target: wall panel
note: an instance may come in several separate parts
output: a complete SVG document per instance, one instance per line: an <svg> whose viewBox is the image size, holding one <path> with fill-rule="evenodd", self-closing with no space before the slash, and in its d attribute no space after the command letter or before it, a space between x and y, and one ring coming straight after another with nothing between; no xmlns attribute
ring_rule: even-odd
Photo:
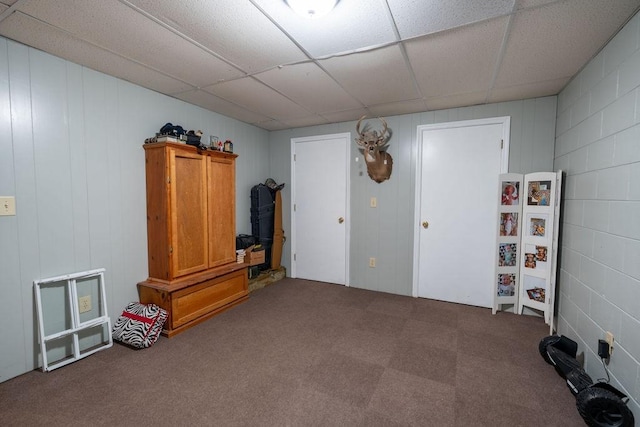
<svg viewBox="0 0 640 427"><path fill-rule="evenodd" d="M18 217L0 217L0 270L2 274L0 281L0 312L5 316L0 324L0 337L9 337L12 331L22 329L22 295L21 288L16 285L20 283L19 251L15 249L19 247L18 222ZM10 70L8 66L9 48L6 40L0 40L0 134L9 135L11 131L11 106ZM10 138L0 138L0 195L7 196L14 195L16 186L13 150ZM8 341L4 341L0 348L0 360L7 360L6 373L0 371L0 381L24 371L27 364L24 345L7 345Z"/></svg>
<svg viewBox="0 0 640 427"><path fill-rule="evenodd" d="M238 193L238 232L250 232L249 183L263 182L269 175L268 148L268 132L226 117L111 77L0 37L0 131L5 137L0 139L0 195L16 196L17 216L0 218L0 344L0 382L39 367L39 348L33 298L33 280L100 267L106 268L105 281L109 314L114 321L127 303L138 299L136 284L147 278L146 202L143 142L167 122L179 124L187 129L202 130L206 138L211 134L232 140L240 153L237 172L243 187Z"/></svg>
<svg viewBox="0 0 640 427"><path fill-rule="evenodd" d="M388 149L394 159L393 172L390 180L377 184L368 177L363 159L354 141L351 146L351 174L349 183L351 195L351 224L350 285L357 287L405 295L412 295L412 261L414 225L414 203L418 125L501 116L511 116L511 144L509 172L530 173L534 167L543 172L552 170L553 164L556 108L556 96L535 99L387 117L386 121L393 133ZM271 161L272 172L282 167L283 176L290 175L290 166L284 164L290 161L290 138L350 131L355 139L356 121L332 124L270 133ZM290 268L290 246L284 245L283 264ZM378 208L370 208L370 197L378 197ZM370 257L377 257L377 268L368 267ZM290 226L290 215L283 215L286 232ZM283 202L290 203L290 194L285 187Z"/></svg>

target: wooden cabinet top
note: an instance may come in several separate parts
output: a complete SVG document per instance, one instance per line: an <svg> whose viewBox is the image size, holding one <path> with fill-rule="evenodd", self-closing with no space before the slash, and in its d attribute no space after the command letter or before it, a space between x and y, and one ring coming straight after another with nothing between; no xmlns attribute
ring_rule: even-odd
<svg viewBox="0 0 640 427"><path fill-rule="evenodd" d="M190 152L197 154L206 155L223 158L228 158L233 159L239 156L238 154L219 151L217 150L200 150L196 147L191 145L181 143L167 142L146 143L142 145L145 150L157 149L166 148L164 147L178 149L183 151Z"/></svg>

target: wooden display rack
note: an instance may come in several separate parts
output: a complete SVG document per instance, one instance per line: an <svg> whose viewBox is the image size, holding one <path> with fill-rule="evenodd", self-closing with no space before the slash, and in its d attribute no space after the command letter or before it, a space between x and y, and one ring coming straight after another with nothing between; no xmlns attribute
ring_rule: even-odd
<svg viewBox="0 0 640 427"><path fill-rule="evenodd" d="M494 296L493 314L505 304L514 305L518 314L522 314L525 307L542 313L546 322L550 327L550 334L554 331L554 311L561 190L562 178L562 171L556 172L540 172L523 175L515 174L504 174L500 176L501 202L498 221L498 252L496 256L496 280L498 289ZM508 260L504 257L508 252ZM507 283L503 282L507 276ZM511 286L507 292L507 285Z"/></svg>
<svg viewBox="0 0 640 427"><path fill-rule="evenodd" d="M554 315L558 234L562 177L562 171L556 172L542 172L529 174L524 177L524 187L526 200L523 200L523 220L522 249L520 259L520 292L518 304L518 313L522 314L524 306L544 313L545 322L550 326L550 334L554 332Z"/></svg>
<svg viewBox="0 0 640 427"><path fill-rule="evenodd" d="M499 198L500 202L497 221L497 243L495 285L494 298L492 313L494 314L505 305L512 306L515 313L519 291L519 271L520 259L521 219L522 205L520 196L522 185L522 174L509 174L501 174L499 180Z"/></svg>

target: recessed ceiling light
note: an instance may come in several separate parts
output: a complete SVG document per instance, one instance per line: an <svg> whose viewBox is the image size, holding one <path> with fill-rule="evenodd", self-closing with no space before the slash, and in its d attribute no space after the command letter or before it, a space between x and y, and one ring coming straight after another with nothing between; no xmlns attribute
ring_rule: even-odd
<svg viewBox="0 0 640 427"><path fill-rule="evenodd" d="M299 15L307 18L318 19L328 14L334 8L338 1L339 0L285 0L291 9Z"/></svg>

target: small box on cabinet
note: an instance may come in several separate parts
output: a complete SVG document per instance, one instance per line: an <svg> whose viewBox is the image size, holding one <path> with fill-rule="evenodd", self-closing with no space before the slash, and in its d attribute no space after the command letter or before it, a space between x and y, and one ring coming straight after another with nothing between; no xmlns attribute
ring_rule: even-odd
<svg viewBox="0 0 640 427"><path fill-rule="evenodd" d="M251 246L245 250L246 252L245 258L246 262L251 266L257 265L265 263L265 248L256 248L255 246Z"/></svg>

